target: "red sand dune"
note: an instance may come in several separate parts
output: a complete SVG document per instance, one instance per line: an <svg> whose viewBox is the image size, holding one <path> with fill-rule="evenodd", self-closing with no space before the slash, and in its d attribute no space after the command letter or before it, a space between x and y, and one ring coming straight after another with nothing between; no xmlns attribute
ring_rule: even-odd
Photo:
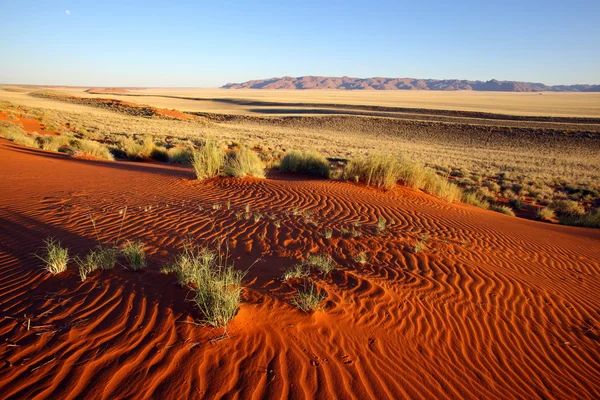
<svg viewBox="0 0 600 400"><path fill-rule="evenodd" d="M26 148L0 141L0 392L4 398L290 398L567 398L600 399L600 231L540 223L462 205L454 205L402 187L387 193L347 183L276 174L265 180L230 179L201 183L194 180L191 169L166 165L75 160L59 154ZM218 341L222 331L188 323L200 317L172 276L157 272L180 248L187 235L202 243L229 236L237 267L245 269L260 256L264 259L249 270L243 304L228 330L230 338ZM119 234L123 207L128 206L121 237L146 241L153 263L145 272L132 272L119 268L98 272L81 284L73 264L65 274L47 277L33 254L47 236L56 236L76 254L83 254L96 243L89 217L94 215L101 241L114 241ZM294 288L280 281L281 270L309 252L330 252L341 267L326 279L317 279L318 285L329 293L325 310L308 316L287 303ZM279 229L266 220L238 220L233 216L248 203L253 211L275 214L282 221ZM340 239L340 229L359 219L364 236ZM385 237L373 235L378 216L394 221ZM415 256L409 249L423 233L429 234L428 249ZM289 212L294 206L311 211L316 226ZM353 261L355 253L365 249L373 260L364 267ZM231 209L212 210L212 203L231 201ZM326 228L335 231L332 240L322 237Z"/></svg>

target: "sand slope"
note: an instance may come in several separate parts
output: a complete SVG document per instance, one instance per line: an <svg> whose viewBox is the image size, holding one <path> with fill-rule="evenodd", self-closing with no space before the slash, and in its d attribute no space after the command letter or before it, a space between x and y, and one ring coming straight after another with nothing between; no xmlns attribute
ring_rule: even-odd
<svg viewBox="0 0 600 400"><path fill-rule="evenodd" d="M277 174L266 180L218 180L207 183L196 182L190 169L159 164L73 160L58 154L19 147L2 140L0 144L0 393L7 398L243 398L600 398L600 231L552 225L510 217L464 205L453 205L405 188L386 193L352 184ZM218 340L223 332L190 324L199 314L186 299L189 293L157 270L181 247L187 235L201 242L228 236L237 267L245 269L261 256L263 260L250 269L241 310L229 328L230 339ZM96 273L82 284L73 266L62 276L45 276L33 254L47 236L59 237L76 254L83 254L96 243L89 215L96 217L100 241L113 241L119 233L124 207L128 206L121 237L146 241L153 261L149 270L139 274L118 268ZM310 316L286 303L297 285L280 282L281 268L292 264L310 251L331 253L342 268L316 283L328 293L326 310ZM253 211L271 214L282 221L279 229L266 218L256 222L235 217L248 203ZM358 219L363 236L340 238L340 228L350 228ZM417 255L410 251L416 240L427 232L429 249ZM375 236L375 223L380 215L391 221L385 236ZM352 258L363 249L372 261L363 267ZM313 223L291 212L294 206L311 212ZM231 209L213 210L212 203L231 201ZM326 228L334 231L332 239L322 237Z"/></svg>

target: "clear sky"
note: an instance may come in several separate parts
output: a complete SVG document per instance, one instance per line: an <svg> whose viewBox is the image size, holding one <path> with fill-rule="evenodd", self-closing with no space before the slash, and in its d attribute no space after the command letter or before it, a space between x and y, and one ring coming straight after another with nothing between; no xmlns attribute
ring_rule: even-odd
<svg viewBox="0 0 600 400"><path fill-rule="evenodd" d="M600 0L528 0L354 1L350 0L292 1L152 1L105 0L89 1L62 0L58 1L0 0L0 83L118 86L216 87L226 83L273 77L311 75L367 77L379 76L394 77L516 80L551 84L600 83Z"/></svg>

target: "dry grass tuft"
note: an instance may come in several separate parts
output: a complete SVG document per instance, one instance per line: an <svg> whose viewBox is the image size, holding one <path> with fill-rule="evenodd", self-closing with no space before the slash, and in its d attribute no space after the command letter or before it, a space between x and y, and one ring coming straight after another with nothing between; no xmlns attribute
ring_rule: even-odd
<svg viewBox="0 0 600 400"><path fill-rule="evenodd" d="M198 180L203 180L217 177L225 164L225 155L224 153L215 142L207 142L201 148L193 152L192 163Z"/></svg>
<svg viewBox="0 0 600 400"><path fill-rule="evenodd" d="M298 173L304 173L318 175L329 179L330 173L330 164L324 156L314 151L291 151L286 154L281 161L279 169L283 172Z"/></svg>
<svg viewBox="0 0 600 400"><path fill-rule="evenodd" d="M144 247L144 243L140 241L127 241L121 249L121 253L125 258L129 265L130 269L134 270L139 270L145 268L147 264L146 256Z"/></svg>
<svg viewBox="0 0 600 400"><path fill-rule="evenodd" d="M68 262L69 262L68 249L62 247L60 241L50 237L45 240L45 256L36 256L45 263L44 268L48 273L54 275L66 271Z"/></svg>
<svg viewBox="0 0 600 400"><path fill-rule="evenodd" d="M192 284L195 295L193 301L203 315L203 322L216 327L225 327L234 317L238 310L242 288L241 283L246 273L237 270L227 261L227 254L212 251L207 248L195 249L188 244L176 258L171 268L177 275L181 285Z"/></svg>
<svg viewBox="0 0 600 400"><path fill-rule="evenodd" d="M247 147L242 147L236 152L230 153L227 157L223 172L223 175L227 177L232 177L243 178L249 176L260 178L265 178L265 168L263 163L255 152Z"/></svg>
<svg viewBox="0 0 600 400"><path fill-rule="evenodd" d="M291 303L301 310L305 312L318 311L321 307L320 305L324 299L325 300L327 296L325 292L323 292L316 288L315 284L312 282L307 286L305 282L302 291L299 290L292 299Z"/></svg>

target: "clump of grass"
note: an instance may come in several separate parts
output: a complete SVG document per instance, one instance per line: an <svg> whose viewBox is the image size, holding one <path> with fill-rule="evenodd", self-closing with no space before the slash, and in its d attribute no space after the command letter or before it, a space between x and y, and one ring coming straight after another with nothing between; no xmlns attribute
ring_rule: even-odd
<svg viewBox="0 0 600 400"><path fill-rule="evenodd" d="M462 198L462 202L468 204L478 207L486 209L489 209L490 205L490 204L487 200L482 197L482 195L476 192L464 192Z"/></svg>
<svg viewBox="0 0 600 400"><path fill-rule="evenodd" d="M294 265L283 270L283 279L285 280L294 279L298 279L306 277L310 275L310 270L309 266L305 263L299 263Z"/></svg>
<svg viewBox="0 0 600 400"><path fill-rule="evenodd" d="M307 264L315 268L325 275L327 275L331 272L336 269L335 263L330 255L322 254L315 255L309 255Z"/></svg>
<svg viewBox="0 0 600 400"><path fill-rule="evenodd" d="M167 151L168 155L169 162L173 163L182 164L191 164L193 157L193 149L185 147L173 147Z"/></svg>
<svg viewBox="0 0 600 400"><path fill-rule="evenodd" d="M329 179L330 173L330 165L326 158L317 152L311 151L291 151L284 156L280 163L279 169L283 172L300 173L304 173L318 175Z"/></svg>
<svg viewBox="0 0 600 400"><path fill-rule="evenodd" d="M596 211L591 211L582 215L570 214L562 215L559 220L560 223L564 225L568 225L586 227L596 228L600 228L600 210L594 210Z"/></svg>
<svg viewBox="0 0 600 400"><path fill-rule="evenodd" d="M140 241L127 241L121 249L121 253L125 258L129 264L129 268L133 270L139 270L144 268L147 264L146 255L144 247L144 243Z"/></svg>
<svg viewBox="0 0 600 400"><path fill-rule="evenodd" d="M413 249L414 253L417 254L426 249L427 246L425 240L418 240L415 244L414 248Z"/></svg>
<svg viewBox="0 0 600 400"><path fill-rule="evenodd" d="M65 135L53 136L47 135L49 136L42 136L38 137L38 141L40 148L44 150L53 151L57 152L64 148L69 147L71 142L73 138Z"/></svg>
<svg viewBox="0 0 600 400"><path fill-rule="evenodd" d="M159 161L163 162L167 162L170 160L168 151L165 147L161 146L155 145L150 154L150 158Z"/></svg>
<svg viewBox="0 0 600 400"><path fill-rule="evenodd" d="M214 252L206 248L195 250L188 245L176 258L171 268L177 274L180 284L193 284L195 293L193 301L204 316L203 322L216 327L224 327L232 320L236 313L239 305L242 288L241 283L246 273L236 270L227 260L227 254L224 255L220 252Z"/></svg>
<svg viewBox="0 0 600 400"><path fill-rule="evenodd" d="M515 214L513 210L508 206L500 206L494 205L490 207L490 210L505 214L511 216L515 216Z"/></svg>
<svg viewBox="0 0 600 400"><path fill-rule="evenodd" d="M355 261L362 265L365 265L368 261L367 253L364 251L362 251L358 253L354 258Z"/></svg>
<svg viewBox="0 0 600 400"><path fill-rule="evenodd" d="M207 142L201 148L193 152L192 159L192 163L198 180L202 180L212 178L218 176L225 163L225 155L224 153L215 142Z"/></svg>
<svg viewBox="0 0 600 400"><path fill-rule="evenodd" d="M396 158L389 155L382 155L370 155L365 157L353 159L346 165L343 175L344 179L353 179L365 182L368 186L372 184L379 187L390 189L396 185L400 176L400 166Z"/></svg>
<svg viewBox="0 0 600 400"><path fill-rule="evenodd" d="M556 217L554 212L551 208L547 207L545 207L538 210L537 213L538 218L543 221L550 221L554 219Z"/></svg>
<svg viewBox="0 0 600 400"><path fill-rule="evenodd" d="M563 216L570 215L581 216L585 214L585 209L581 204L576 201L570 200L556 200L551 203L550 207L557 213Z"/></svg>
<svg viewBox="0 0 600 400"><path fill-rule="evenodd" d="M317 311L321 308L320 304L327 298L326 293L323 292L316 288L315 284L313 282L309 285L304 284L303 289L298 291L291 300L292 304L301 310L305 312Z"/></svg>
<svg viewBox="0 0 600 400"><path fill-rule="evenodd" d="M45 256L36 256L45 263L44 268L48 273L54 275L66 271L68 262L69 262L68 249L62 247L60 241L50 237L45 240Z"/></svg>
<svg viewBox="0 0 600 400"><path fill-rule="evenodd" d="M133 161L145 160L150 158L156 146L154 142L150 138L146 138L142 141L138 141L131 139L127 139L123 140L121 144L121 148L126 154L127 158Z"/></svg>
<svg viewBox="0 0 600 400"><path fill-rule="evenodd" d="M74 149L74 157L90 157L114 161L114 157L107 146L101 143L90 140L83 139L71 141Z"/></svg>
<svg viewBox="0 0 600 400"><path fill-rule="evenodd" d="M96 250L92 250L88 255L83 258L77 257L75 260L78 265L79 272L82 282L86 280L89 275L94 271L100 269L106 270L111 269L115 266L117 259L117 252L114 248L106 246L99 246Z"/></svg>
<svg viewBox="0 0 600 400"><path fill-rule="evenodd" d="M511 208L519 210L523 209L525 206L525 204L522 199L521 199L517 197L512 197L514 198L509 199L508 205L509 204Z"/></svg>
<svg viewBox="0 0 600 400"><path fill-rule="evenodd" d="M242 147L236 152L230 153L227 157L223 172L223 175L227 177L232 177L243 178L249 176L260 178L265 178L265 170L264 165L256 153L247 147Z"/></svg>
<svg viewBox="0 0 600 400"><path fill-rule="evenodd" d="M332 230L326 230L323 235L324 237L328 239L332 238L333 232Z"/></svg>
<svg viewBox="0 0 600 400"><path fill-rule="evenodd" d="M387 227L387 221L382 217L378 217L378 220L376 226L377 233L381 234L382 233L386 231Z"/></svg>

